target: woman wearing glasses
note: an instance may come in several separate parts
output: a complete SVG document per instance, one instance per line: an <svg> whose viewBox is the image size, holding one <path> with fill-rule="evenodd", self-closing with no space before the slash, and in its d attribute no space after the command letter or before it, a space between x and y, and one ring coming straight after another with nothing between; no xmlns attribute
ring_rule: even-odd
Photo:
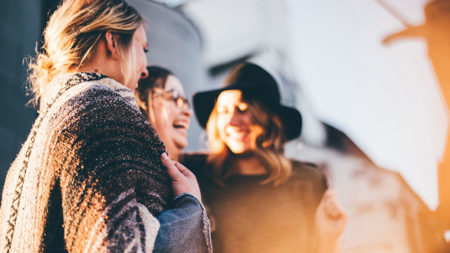
<svg viewBox="0 0 450 253"><path fill-rule="evenodd" d="M187 145L187 130L189 126L192 113L187 100L184 96L184 91L180 81L168 70L156 66L151 66L147 68L149 74L147 78L140 80L136 90L136 94L138 105L141 111L152 125L164 143L170 158L177 161L182 151Z"/></svg>

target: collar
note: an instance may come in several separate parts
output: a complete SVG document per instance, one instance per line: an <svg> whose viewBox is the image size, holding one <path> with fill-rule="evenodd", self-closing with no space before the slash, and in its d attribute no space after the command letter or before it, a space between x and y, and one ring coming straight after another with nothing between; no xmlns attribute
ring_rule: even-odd
<svg viewBox="0 0 450 253"><path fill-rule="evenodd" d="M71 88L77 86L81 84L89 85L90 84L104 85L118 93L121 96L136 109L138 110L137 104L135 99L134 92L130 89L124 85L102 74L87 72L76 72L78 73L64 74L59 76L55 78L50 82L46 88L44 95L40 103L39 113L49 108L60 95Z"/></svg>

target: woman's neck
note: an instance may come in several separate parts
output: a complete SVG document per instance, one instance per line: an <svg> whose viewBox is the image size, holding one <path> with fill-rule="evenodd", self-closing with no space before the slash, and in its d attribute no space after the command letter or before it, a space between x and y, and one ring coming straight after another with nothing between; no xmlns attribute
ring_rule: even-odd
<svg viewBox="0 0 450 253"><path fill-rule="evenodd" d="M267 174L267 170L258 158L254 155L250 155L240 156L239 155L234 158L236 160L234 161L236 168L236 173L240 175L262 175Z"/></svg>
<svg viewBox="0 0 450 253"><path fill-rule="evenodd" d="M121 69L120 61L109 54L104 41L100 40L96 48L95 54L90 57L90 59L81 66L73 70L76 72L89 72L101 74L105 75L124 85L124 81Z"/></svg>

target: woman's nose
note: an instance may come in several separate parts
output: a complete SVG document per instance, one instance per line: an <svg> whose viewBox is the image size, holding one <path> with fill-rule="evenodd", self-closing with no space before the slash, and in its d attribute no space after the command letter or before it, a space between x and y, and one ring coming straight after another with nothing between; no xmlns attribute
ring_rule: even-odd
<svg viewBox="0 0 450 253"><path fill-rule="evenodd" d="M190 118L192 116L193 112L191 108L183 107L182 112L183 114Z"/></svg>
<svg viewBox="0 0 450 253"><path fill-rule="evenodd" d="M234 126L239 126L241 122L241 114L235 110L232 114L229 121L229 125Z"/></svg>

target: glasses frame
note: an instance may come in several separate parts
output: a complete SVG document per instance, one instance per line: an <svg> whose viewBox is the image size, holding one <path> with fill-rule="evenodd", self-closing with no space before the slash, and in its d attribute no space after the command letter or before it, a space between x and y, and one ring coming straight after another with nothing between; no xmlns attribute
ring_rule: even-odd
<svg viewBox="0 0 450 253"><path fill-rule="evenodd" d="M188 99L180 95L178 91L173 89L167 90L162 89L158 88L154 88L152 91L152 97L162 96L165 100L169 101L173 101L176 107L180 109L190 110L190 104Z"/></svg>

